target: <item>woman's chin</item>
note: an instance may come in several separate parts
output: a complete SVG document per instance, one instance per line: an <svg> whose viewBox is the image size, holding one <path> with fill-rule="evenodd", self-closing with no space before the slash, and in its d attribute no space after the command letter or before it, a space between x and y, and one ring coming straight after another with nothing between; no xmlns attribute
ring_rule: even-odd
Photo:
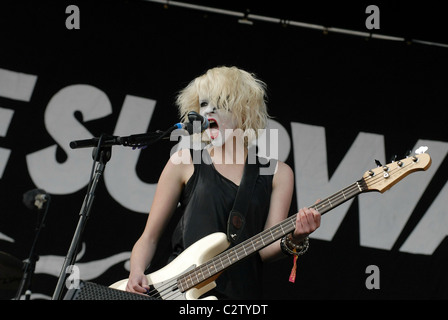
<svg viewBox="0 0 448 320"><path fill-rule="evenodd" d="M224 143L225 142L221 137L221 135L216 136L215 138L211 138L211 144L216 147L221 147Z"/></svg>

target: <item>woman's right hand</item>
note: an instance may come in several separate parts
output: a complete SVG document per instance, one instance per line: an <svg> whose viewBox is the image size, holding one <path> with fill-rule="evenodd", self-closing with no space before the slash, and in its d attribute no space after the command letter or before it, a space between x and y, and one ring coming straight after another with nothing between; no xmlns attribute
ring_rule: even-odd
<svg viewBox="0 0 448 320"><path fill-rule="evenodd" d="M143 294L147 293L150 287L149 288L148 280L144 273L143 273L135 275L131 274L130 275L127 283L126 290L126 291L130 292Z"/></svg>

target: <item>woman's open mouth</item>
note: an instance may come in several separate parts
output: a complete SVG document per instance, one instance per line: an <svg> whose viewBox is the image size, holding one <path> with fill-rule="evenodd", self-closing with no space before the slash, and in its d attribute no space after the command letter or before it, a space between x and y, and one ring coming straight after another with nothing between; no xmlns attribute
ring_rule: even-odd
<svg viewBox="0 0 448 320"><path fill-rule="evenodd" d="M216 139L219 134L219 126L216 120L217 119L212 118L208 118L209 123L209 127L210 137L212 139Z"/></svg>

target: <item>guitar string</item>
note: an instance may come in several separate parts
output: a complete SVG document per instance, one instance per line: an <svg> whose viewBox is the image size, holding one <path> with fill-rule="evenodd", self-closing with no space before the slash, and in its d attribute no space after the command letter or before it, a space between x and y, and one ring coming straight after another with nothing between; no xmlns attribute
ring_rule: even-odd
<svg viewBox="0 0 448 320"><path fill-rule="evenodd" d="M147 293L148 297L157 298L158 295L162 298L158 298L159 300L161 299L165 300L164 297L166 297L167 293L169 294L170 291L173 291L173 288L175 288L177 283L177 279L174 278L169 280L161 286L157 288L156 288L154 284L152 284L153 289L148 291Z"/></svg>
<svg viewBox="0 0 448 320"><path fill-rule="evenodd" d="M263 240L267 240L272 237L274 241L280 238L278 237L274 237L272 233L277 233L281 228L283 235L289 232L291 228L287 226L292 224L291 222L295 221L297 214L296 214L289 217L283 221L276 225L270 228L265 230L259 234L234 247L234 250L238 253L244 253L240 250L243 245L249 244L256 238L263 238ZM322 209L329 206L324 203L330 199L336 204L337 202L339 205L339 201L348 200L354 196L359 193L358 183L354 183L341 191L323 200L312 207L316 207L318 210L322 211ZM330 206L331 208L336 207L332 203ZM293 224L292 229L296 226ZM284 231L285 227L288 231Z"/></svg>
<svg viewBox="0 0 448 320"><path fill-rule="evenodd" d="M211 277L212 275L209 269L214 269L213 274L222 271L220 267L218 272L215 264L221 264L223 270L225 269L233 264L236 256L237 261L240 261L240 256L245 258L247 256L261 249L262 247L255 248L254 241L258 244L261 238L264 247L272 243L288 232L294 229L294 223L291 228L291 222L295 221L295 217L291 216L272 228L265 230L258 235L246 240L231 249L230 251L224 252L197 268L188 272L183 276L179 278L181 282L186 277L190 276L191 288L197 284ZM359 193L358 183L354 183L336 194L340 194L345 191L343 196L339 196L340 199L346 199L349 195L349 199L353 196ZM340 200L333 195L327 199L333 198L334 203ZM191 276L196 274L197 281L193 281ZM274 236L281 229L283 233L278 236ZM207 269L209 275L208 277L204 277L206 271ZM324 207L328 205L323 204L316 204ZM247 246L250 250L246 250ZM265 242L269 242L266 245Z"/></svg>
<svg viewBox="0 0 448 320"><path fill-rule="evenodd" d="M255 252L279 239L290 231L294 230L295 226L295 221L297 214L296 214L286 219L277 225L265 230L259 234L247 240L232 248L231 251L226 253L227 256L224 256L219 259L228 260L233 260L235 259L230 257L235 256L238 261L240 256L244 257ZM357 186L352 185L350 189L346 188L346 197L339 197L344 200L348 195L350 200L351 196L352 191L355 195L360 192ZM255 241L257 243L262 242L264 245L253 250L255 246L253 243ZM338 202L333 198L334 203ZM250 250L245 250L247 246ZM262 240L258 240L259 237ZM249 254L246 252L249 251ZM225 264L227 265L227 261Z"/></svg>
<svg viewBox="0 0 448 320"><path fill-rule="evenodd" d="M319 203L315 205L316 209L320 210L322 209L317 208L322 205L322 208L326 207L325 202L330 199L333 199L334 202L337 202L342 199L340 195L344 198L344 201L347 200L344 191L349 195L349 199L356 195L361 191L358 192L359 188L358 181L350 186L335 194L339 196L334 195L322 201L321 205ZM233 248L232 252L225 252L214 258L213 261L218 260L226 259L230 259L229 255L235 255L239 261L239 257L238 253L244 257L248 255L247 252L242 244L246 244L247 245L255 239L251 238L245 243L244 242L237 246ZM284 234L282 225L286 224L290 224L289 218L278 225L273 227L273 228L266 230L270 232L263 232L257 237L266 237L267 233L271 233L271 236L274 240L271 242L269 244L276 240L272 235L272 230L275 229L281 228ZM385 179L385 176L378 175L373 178L365 183L367 185L378 182L378 180ZM196 268L193 272L198 270L201 271L200 274L203 274L205 268L211 264L211 260L203 265ZM197 284L207 279L208 278L204 278L199 282L195 284ZM250 254L259 250L253 250L255 251L250 250ZM392 169L391 174L393 174L396 169ZM180 278L186 278L183 276L177 279L183 280ZM330 200L330 207L333 207ZM223 266L224 266L223 261L220 261ZM177 295L178 296L182 293L178 292ZM244 250L244 255L241 249L241 248ZM192 271L186 273L187 276L188 273L192 273ZM177 293L175 291L172 295ZM227 266L228 268L232 263ZM211 276L209 271L209 277ZM225 264L227 265L227 261Z"/></svg>
<svg viewBox="0 0 448 320"><path fill-rule="evenodd" d="M201 275L205 274L204 269L210 270L210 265L222 264L223 269L225 269L233 264L231 257L236 255L238 262L241 255L245 257L261 249L261 248L252 251L252 248L248 254L244 247L246 244L246 246L257 238L267 239L269 238L273 238L273 241L265 245L268 245L275 241L279 239L282 235L276 238L272 236L272 227L264 231L258 235L247 240L234 247L230 252L224 252L219 255L211 260L200 266L191 271L187 272L182 276L178 278L181 282L184 280L187 282L184 278L190 276L190 281L192 274L196 273L197 279L195 282L191 281L192 283L190 287L193 287L199 283L211 277L210 273L209 271L209 276L199 280L198 275L198 271ZM292 216L275 226L274 225L273 229L280 229L284 230L283 225L291 225L291 221L295 220L294 216ZM352 192L356 195L359 191L356 183L344 189L349 196ZM170 296L164 296L164 298L171 298L175 292ZM264 243L266 241L260 240ZM181 294L180 291L177 296ZM214 274L217 274L216 270ZM286 230L290 231L289 228ZM214 268L215 270L218 268Z"/></svg>
<svg viewBox="0 0 448 320"><path fill-rule="evenodd" d="M238 262L241 257L245 257L261 249L262 247L255 248L254 241L259 247L259 238L265 247L266 246L277 240L286 233L294 229L294 223L291 227L291 222L296 220L293 216L275 226L262 232L258 235L248 239L234 247L229 251L222 253L211 260L196 268L188 272L183 276L178 278L183 286L184 281L188 287L188 281L186 278L191 282L190 288L209 278L213 275L230 266L235 262L235 255ZM347 195L351 195L351 193L358 193L358 188L356 184L354 184L344 189ZM193 281L192 277L195 273L197 280ZM278 236L280 229L282 230L282 233ZM216 268L219 264L223 267ZM208 272L208 277L203 275ZM273 235L277 233L277 237ZM247 246L250 250L246 250Z"/></svg>
<svg viewBox="0 0 448 320"><path fill-rule="evenodd" d="M272 233L277 233L281 228L283 235L287 233L283 231L285 225L290 225L291 221L296 219L293 216L287 219L275 226L262 232L258 235L232 248L229 252L225 252L214 258L210 261L199 267L189 272L194 273L205 274L204 270L208 269L209 276L201 279L198 283L210 277L211 264L221 263L224 269L233 264L231 260L235 260L234 255L238 261L240 256L245 257L261 249L261 248L253 250L249 245L250 250L246 250L247 245L251 244L254 247L253 243L256 238L261 238L263 242L269 238L274 239L268 245L282 237L274 237ZM327 200L330 205L330 209L336 207L331 203L331 199L336 205L340 205L339 201L343 202L350 199L365 190L365 186L360 186L359 182L363 183L367 186L374 184L386 178L382 175L377 175L368 181L363 179L345 188L341 191L331 196L314 206L317 210L322 211L323 208L328 207ZM393 174L398 168L390 170L390 174ZM218 272L214 271L214 275ZM229 260L230 264L226 261ZM289 228L286 230L290 231Z"/></svg>
<svg viewBox="0 0 448 320"><path fill-rule="evenodd" d="M241 256L245 257L259 250L255 249L254 251L250 250L248 254L245 248L246 245L252 242L252 246L254 238L262 238L262 242L264 243L263 237L265 239L269 232L273 240L267 246L282 236L275 238L272 233L273 230L276 229L275 233L279 231L278 228L282 229L283 234L285 234L283 227L283 225L287 225L291 223L292 217L297 216L295 215L283 221L283 222L272 228L266 230L259 235L249 239L246 241L236 246L229 252L225 252L221 254L217 257L193 270L178 278L181 282L186 275L196 273L196 276L199 282L190 286L193 287L197 284L211 277L210 270L209 273L209 277L206 277L199 281L198 274L198 270L200 275L203 275L205 269L210 269L208 266L216 263L212 261L219 260L223 266L223 270L224 269L232 265L230 257L236 255L237 260L239 261L239 257L238 252ZM363 190L358 191L360 187L359 181L346 188L332 196L315 205L316 209L321 210L328 205L324 203L328 201L331 208L335 207L331 204L330 198L339 205L339 201L346 200L346 196L348 195L350 199L357 194ZM366 182L364 181L366 185L379 182L377 181L385 178L386 177L378 175ZM229 260L230 264L228 266L226 261L224 266L222 259ZM397 169L393 169L390 174L392 174ZM170 284L170 289L172 286ZM178 295L182 293L179 292ZM191 282L191 275L190 280Z"/></svg>
<svg viewBox="0 0 448 320"><path fill-rule="evenodd" d="M161 286L157 288L152 284L153 289L148 291L146 294L150 297L159 300L169 300L164 298L170 293L168 292L173 290L173 287L177 286L176 285L176 279L172 279L165 283ZM161 297L159 299L158 295L159 296Z"/></svg>
<svg viewBox="0 0 448 320"><path fill-rule="evenodd" d="M188 289L187 287L185 291L204 281L212 276L209 270L209 276L199 280L197 272L202 275L204 274L204 269L210 269L206 267L212 264L216 265L216 262L220 262L223 267L223 270L232 265L230 256L236 256L237 260L240 260L238 253L242 256L245 257L255 252L259 251L262 247L254 250L250 249L249 254L245 248L251 241L254 248L253 241L257 238L262 238L262 242L264 243L263 238L267 240L268 232L273 240L264 246L269 245L281 237L275 237L271 234L273 230L282 229L283 235L286 234L283 230L283 225L289 225L295 218L297 214L291 216L272 228L267 229L254 237L250 238L234 247L228 252L225 251L209 261L200 266L181 275L176 280L174 279L169 281L159 288L155 288L148 293L149 297L164 296L161 298L170 298L174 295L178 296L182 294L179 287L180 286L179 279L181 283L188 275L196 273L196 276L199 282L194 284L190 277L192 284ZM371 177L368 181L364 178L349 186L343 189L337 193L327 198L313 206L319 211L328 206L325 202L328 201L331 208L334 208L330 200L332 200L339 205L339 201L349 200L364 190L360 190L359 181L364 181L367 187L370 185L378 183L381 180L388 179L383 175L379 174ZM397 168L388 171L389 176L395 174L395 171L412 164L412 162ZM231 263L227 265L228 262L224 262L223 260L229 260ZM173 291L173 287L177 287L178 291ZM172 293L165 294L166 291L172 291ZM214 271L213 275L221 271Z"/></svg>

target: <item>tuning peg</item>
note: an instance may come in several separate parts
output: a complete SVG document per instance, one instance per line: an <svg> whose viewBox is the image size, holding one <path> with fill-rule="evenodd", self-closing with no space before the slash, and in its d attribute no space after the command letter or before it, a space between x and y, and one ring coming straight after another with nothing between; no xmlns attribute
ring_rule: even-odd
<svg viewBox="0 0 448 320"><path fill-rule="evenodd" d="M412 154L412 150L410 149L406 152L405 157L407 158Z"/></svg>
<svg viewBox="0 0 448 320"><path fill-rule="evenodd" d="M382 167L382 165L380 161L375 159L375 162L378 167Z"/></svg>
<svg viewBox="0 0 448 320"><path fill-rule="evenodd" d="M392 163L396 161L397 157L397 155L393 155L391 158L390 162Z"/></svg>

